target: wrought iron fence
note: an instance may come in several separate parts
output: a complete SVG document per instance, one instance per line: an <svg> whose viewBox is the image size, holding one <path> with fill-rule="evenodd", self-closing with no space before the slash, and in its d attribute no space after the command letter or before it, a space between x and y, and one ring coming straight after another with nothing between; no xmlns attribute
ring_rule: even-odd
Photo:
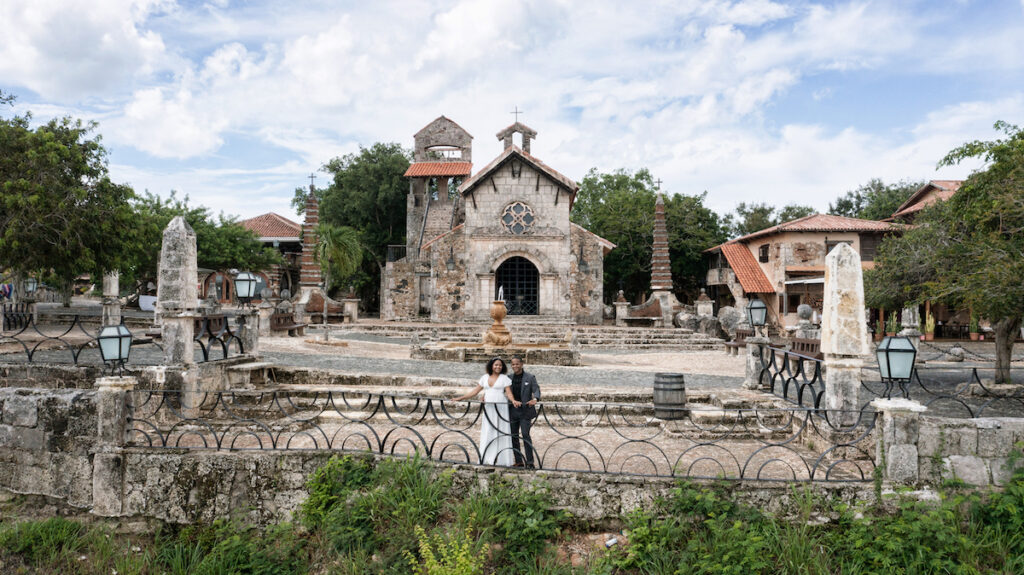
<svg viewBox="0 0 1024 575"><path fill-rule="evenodd" d="M207 315L194 320L194 334L193 341L198 344L203 362L211 362L211 352L216 350L221 352L219 358L214 355L214 359L225 359L231 356L232 343L238 355L245 353L243 341L232 331L228 316L217 314L219 315Z"/></svg>
<svg viewBox="0 0 1024 575"><path fill-rule="evenodd" d="M74 316L69 324L59 324L40 326L35 320L33 314L25 312L13 312L9 324L6 312L4 317L5 332L0 335L0 360L7 359L25 360L29 363L40 361L48 363L93 364L103 364L98 345L98 328L94 331L85 327L78 316ZM8 332L8 325L12 326Z"/></svg>
<svg viewBox="0 0 1024 575"><path fill-rule="evenodd" d="M995 384L995 368L969 367L963 368L950 366L932 367L926 365L915 367L910 382L901 387L905 397L918 401L929 408L928 415L968 418L987 417L1024 417L1024 385L1024 370L1011 370L1011 384ZM881 380L876 366L863 369L862 386L871 397L883 395L887 384Z"/></svg>
<svg viewBox="0 0 1024 575"><path fill-rule="evenodd" d="M782 409L677 409L678 420L655 419L652 404L542 403L531 430L532 444L523 444L522 450L530 449L539 469L648 476L747 480L860 482L872 479L874 414L831 412L798 408ZM310 391L226 392L136 391L129 393L129 445L140 447L228 450L312 450L357 451L400 456L416 453L437 461L458 464L492 465L513 454L509 433L509 422L501 404L456 401L419 396L348 391ZM490 444L481 445L483 425L499 430Z"/></svg>
<svg viewBox="0 0 1024 575"><path fill-rule="evenodd" d="M759 374L759 385L768 388L770 392L790 402L805 408L819 409L825 390L824 365L821 360L780 348L760 345L761 370Z"/></svg>

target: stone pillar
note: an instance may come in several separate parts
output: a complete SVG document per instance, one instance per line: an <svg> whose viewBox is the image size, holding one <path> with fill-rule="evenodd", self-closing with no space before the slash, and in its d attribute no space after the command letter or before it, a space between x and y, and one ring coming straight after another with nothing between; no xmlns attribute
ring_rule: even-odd
<svg viewBox="0 0 1024 575"><path fill-rule="evenodd" d="M625 299L623 291L619 290L616 299L613 303L615 310L615 326L627 326L625 319L628 317L629 302Z"/></svg>
<svg viewBox="0 0 1024 575"><path fill-rule="evenodd" d="M908 485L916 483L919 479L919 456L918 445L921 414L926 411L927 407L915 401L900 398L896 399L877 398L870 403L877 410L879 419L878 426L875 465L883 470L883 477L891 483Z"/></svg>
<svg viewBox="0 0 1024 575"><path fill-rule="evenodd" d="M161 323L165 365L194 365L194 319L198 317L196 311L198 306L197 291L198 276L196 234L182 216L177 216L168 225L164 232L159 265L159 275L156 311Z"/></svg>
<svg viewBox="0 0 1024 575"><path fill-rule="evenodd" d="M93 514L106 517L113 517L122 515L124 462L121 450L126 445L127 435L127 394L133 390L136 384L135 377L106 377L96 380L97 398L97 441L93 458L92 488Z"/></svg>
<svg viewBox="0 0 1024 575"><path fill-rule="evenodd" d="M920 320L918 310L916 306L904 307L901 315L903 328L898 335L908 337L915 349L920 349L920 342L922 334L919 329L920 325Z"/></svg>
<svg viewBox="0 0 1024 575"><path fill-rule="evenodd" d="M871 353L865 317L863 280L860 257L848 244L843 243L834 248L826 257L823 309L821 331L821 350L825 356L824 367L826 371L825 407L829 410L843 410L843 414L835 414L834 421L841 425L852 425L858 420L859 396L863 358Z"/></svg>
<svg viewBox="0 0 1024 575"><path fill-rule="evenodd" d="M344 323L356 323L358 320L358 305L361 299L355 298L347 298L343 299L342 298L344 318Z"/></svg>
<svg viewBox="0 0 1024 575"><path fill-rule="evenodd" d="M767 346L771 341L765 337L756 336L746 338L746 361L745 378L743 384L743 388L754 390L759 389L760 385L759 379L762 368L762 357L766 350L765 346Z"/></svg>
<svg viewBox="0 0 1024 575"><path fill-rule="evenodd" d="M116 270L104 274L103 279L102 326L115 326L121 324L121 311L119 295L119 272Z"/></svg>
<svg viewBox="0 0 1024 575"><path fill-rule="evenodd" d="M701 288L701 292L696 301L695 308L697 317L714 317L714 302L707 296L704 288Z"/></svg>
<svg viewBox="0 0 1024 575"><path fill-rule="evenodd" d="M240 309L237 316L236 334L242 342L242 346L245 353L253 356L258 355L259 329L260 327L260 311L253 309Z"/></svg>
<svg viewBox="0 0 1024 575"><path fill-rule="evenodd" d="M257 330L260 337L267 337L271 336L270 323L270 319L275 309L273 304L265 300L258 305L257 317L258 315L258 326Z"/></svg>
<svg viewBox="0 0 1024 575"><path fill-rule="evenodd" d="M821 330L812 323L811 319L813 315L813 308L806 304L800 304L797 309L798 321L798 326L794 333L794 337L804 339L820 339L821 335Z"/></svg>

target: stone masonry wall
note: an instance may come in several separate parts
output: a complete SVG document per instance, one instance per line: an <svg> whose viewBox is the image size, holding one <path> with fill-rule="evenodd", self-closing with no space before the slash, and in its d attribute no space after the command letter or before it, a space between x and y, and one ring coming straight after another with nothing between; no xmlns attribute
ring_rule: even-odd
<svg viewBox="0 0 1024 575"><path fill-rule="evenodd" d="M459 229L432 243L430 251L431 269L434 286L431 320L444 323L456 323L462 321L467 307L471 299L470 291L467 289L464 234ZM455 262L452 270L447 269L449 257Z"/></svg>
<svg viewBox="0 0 1024 575"><path fill-rule="evenodd" d="M603 248L590 233L574 226L571 230L571 244L573 248L570 267L570 297L572 318L578 324L600 325L603 321ZM580 269L580 250L582 246L583 260L586 264L586 272Z"/></svg>
<svg viewBox="0 0 1024 575"><path fill-rule="evenodd" d="M97 437L97 405L95 391L72 390L7 389L0 389L0 487L15 493L43 495L63 501L74 507L85 508L92 506L93 484L93 451Z"/></svg>
<svg viewBox="0 0 1024 575"><path fill-rule="evenodd" d="M386 282L383 288L383 295L387 301L381 303L382 319L387 320L399 320L415 318L418 313L418 297L414 269L415 263L406 259L394 262L388 262L384 277Z"/></svg>
<svg viewBox="0 0 1024 575"><path fill-rule="evenodd" d="M1006 485L1012 474L1009 455L1014 451L1016 442L1024 441L1024 418L991 418L959 419L922 416L920 420L918 447L918 463L921 481L938 483L948 479L958 479L973 485Z"/></svg>

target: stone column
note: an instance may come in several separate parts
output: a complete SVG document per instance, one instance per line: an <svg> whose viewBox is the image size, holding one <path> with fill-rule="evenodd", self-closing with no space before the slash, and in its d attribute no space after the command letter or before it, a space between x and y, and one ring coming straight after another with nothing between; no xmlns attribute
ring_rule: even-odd
<svg viewBox="0 0 1024 575"><path fill-rule="evenodd" d="M701 292L696 301L695 307L696 315L699 317L710 317L714 316L714 303L706 294L704 288L701 288Z"/></svg>
<svg viewBox="0 0 1024 575"><path fill-rule="evenodd" d="M756 336L746 338L746 363L745 378L743 384L743 388L754 390L759 389L760 385L759 379L762 368L762 357L766 350L766 346L770 343L769 339L765 337Z"/></svg>
<svg viewBox="0 0 1024 575"><path fill-rule="evenodd" d="M346 298L342 300L343 304L343 311L345 315L344 322L347 323L357 323L358 319L358 305L361 299L355 298Z"/></svg>
<svg viewBox="0 0 1024 575"><path fill-rule="evenodd" d="M119 295L119 272L116 270L104 274L103 279L102 326L115 326L121 324L121 311Z"/></svg>
<svg viewBox="0 0 1024 575"><path fill-rule="evenodd" d="M310 185L305 208L305 215L302 227L302 248L300 276L299 284L302 289L311 288L317 288L322 284L321 269L314 256L318 239L316 231L319 224L319 210L315 187Z"/></svg>
<svg viewBox="0 0 1024 575"><path fill-rule="evenodd" d="M625 319L628 317L629 302L625 299L623 291L619 290L616 299L613 303L615 310L615 326L627 326Z"/></svg>
<svg viewBox="0 0 1024 575"><path fill-rule="evenodd" d="M242 345L245 353L253 356L258 355L258 349L260 322L260 312L255 309L240 309L237 316L236 334L242 342Z"/></svg>
<svg viewBox="0 0 1024 575"><path fill-rule="evenodd" d="M825 357L824 366L826 373L825 407L829 410L843 410L843 414L836 414L832 420L841 425L853 425L857 420L860 407L859 396L863 358L871 353L864 311L864 291L860 256L847 244L843 243L834 248L826 257L823 310L821 329L821 350Z"/></svg>
<svg viewBox="0 0 1024 575"><path fill-rule="evenodd" d="M875 464L882 469L884 478L893 484L915 484L920 478L918 445L921 414L928 410L925 406L915 401L900 398L896 399L877 398L870 403L877 410L879 419L878 427Z"/></svg>
<svg viewBox="0 0 1024 575"><path fill-rule="evenodd" d="M920 323L918 310L916 306L904 307L901 315L903 328L898 335L908 337L915 349L920 349L920 342L922 333L919 331Z"/></svg>
<svg viewBox="0 0 1024 575"><path fill-rule="evenodd" d="M163 234L158 277L157 311L162 327L162 337L164 344L164 365L194 365L194 319L199 317L196 311L198 306L197 293L198 272L196 238L195 233L183 217L177 216L169 223Z"/></svg>
<svg viewBox="0 0 1024 575"><path fill-rule="evenodd" d="M137 382L134 377L106 377L96 380L97 398L97 441L93 458L93 504L92 513L103 517L113 517L122 515L124 463L122 449L127 443L127 396L134 388Z"/></svg>
<svg viewBox="0 0 1024 575"><path fill-rule="evenodd" d="M274 305L264 299L258 306L258 310L257 314L258 318L258 333L260 337L268 337L271 335L270 324L270 318L274 311Z"/></svg>

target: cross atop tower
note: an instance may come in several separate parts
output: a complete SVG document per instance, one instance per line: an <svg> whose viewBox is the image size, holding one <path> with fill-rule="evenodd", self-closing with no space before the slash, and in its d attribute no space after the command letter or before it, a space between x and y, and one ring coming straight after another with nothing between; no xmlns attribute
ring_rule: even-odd
<svg viewBox="0 0 1024 575"><path fill-rule="evenodd" d="M663 180L659 178L660 179L655 180L656 190L660 192L661 188L661 184L663 183Z"/></svg>
<svg viewBox="0 0 1024 575"><path fill-rule="evenodd" d="M515 123L518 123L518 115L524 113L523 111L518 110L518 106L515 106L514 111L510 112L510 113L515 115Z"/></svg>
<svg viewBox="0 0 1024 575"><path fill-rule="evenodd" d="M316 178L315 173L311 173L308 177L310 180L310 184L311 188L315 186L314 181Z"/></svg>

